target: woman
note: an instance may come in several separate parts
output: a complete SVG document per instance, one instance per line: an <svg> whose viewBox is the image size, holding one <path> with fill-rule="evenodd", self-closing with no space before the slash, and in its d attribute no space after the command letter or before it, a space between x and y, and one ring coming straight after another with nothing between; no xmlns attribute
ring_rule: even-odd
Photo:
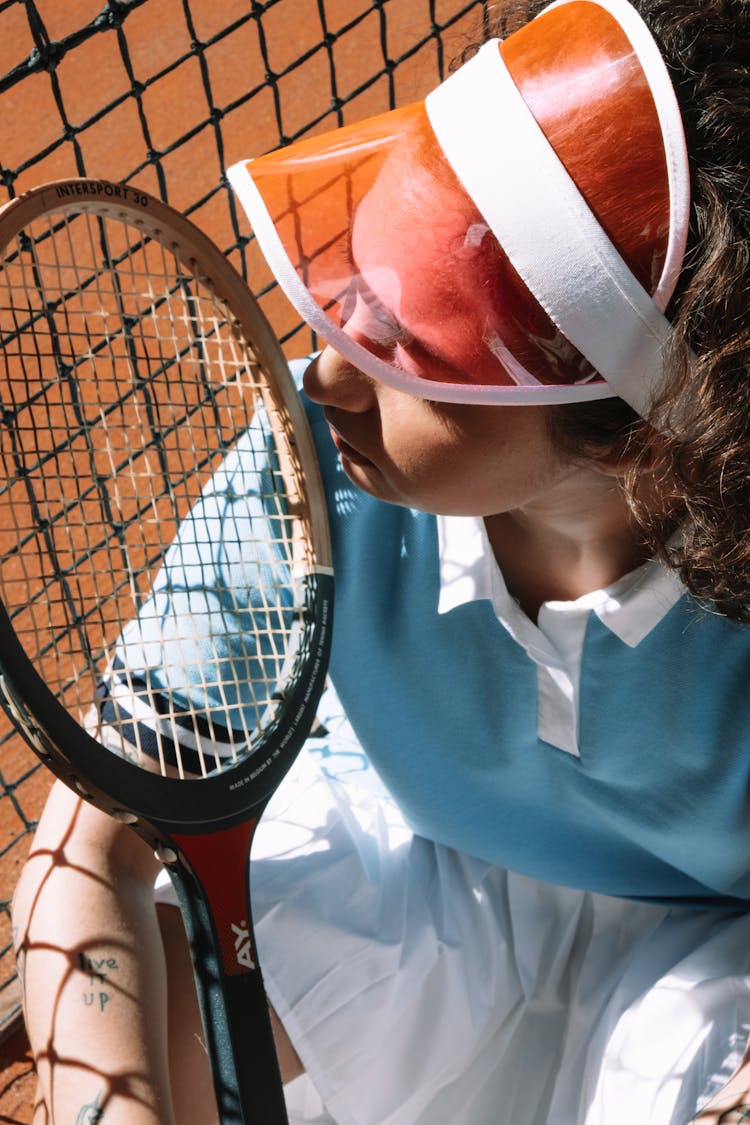
<svg viewBox="0 0 750 1125"><path fill-rule="evenodd" d="M329 501L337 579L337 617L324 724L270 808L252 869L259 949L275 1024L294 1120L383 1125L554 1125L739 1120L750 1084L741 1067L750 1031L750 817L747 812L748 516L746 461L750 346L747 287L750 15L744 2L568 1L547 10L500 44L491 40L423 103L243 165L230 173L270 264L298 309L329 346L301 373ZM94 1105L112 1123L211 1121L213 1109L184 942L173 906L153 907L154 862L126 832L56 788L16 895L15 918L25 957L26 1013L47 1111L56 1122ZM107 1000L80 1013L81 973ZM99 990L91 964L110 966Z"/></svg>

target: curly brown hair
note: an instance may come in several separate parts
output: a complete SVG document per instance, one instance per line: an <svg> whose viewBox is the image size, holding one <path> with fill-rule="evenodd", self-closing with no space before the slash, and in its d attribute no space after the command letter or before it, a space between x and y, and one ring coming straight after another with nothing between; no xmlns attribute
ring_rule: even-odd
<svg viewBox="0 0 750 1125"><path fill-rule="evenodd" d="M661 47L681 107L691 166L692 211L685 267L667 312L674 329L667 365L666 389L650 417L659 419L659 433L620 399L562 406L551 412L552 432L559 446L571 454L604 460L619 456L627 466L622 481L634 514L651 550L677 571L685 585L698 598L734 620L750 621L750 1L738 0L631 0ZM486 35L505 37L545 7L544 0L506 0L487 14ZM648 500L642 496L644 473L649 476Z"/></svg>

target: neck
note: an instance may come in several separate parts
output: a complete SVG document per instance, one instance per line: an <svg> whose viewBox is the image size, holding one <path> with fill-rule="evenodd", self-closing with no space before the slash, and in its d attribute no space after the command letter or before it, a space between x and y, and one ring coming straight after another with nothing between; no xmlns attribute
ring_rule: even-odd
<svg viewBox="0 0 750 1125"><path fill-rule="evenodd" d="M485 518L489 540L510 592L532 620L536 620L540 606L546 601L556 600L569 601L611 584L646 561L650 557L638 534L623 493L616 478L596 473L570 478L563 493L528 507Z"/></svg>

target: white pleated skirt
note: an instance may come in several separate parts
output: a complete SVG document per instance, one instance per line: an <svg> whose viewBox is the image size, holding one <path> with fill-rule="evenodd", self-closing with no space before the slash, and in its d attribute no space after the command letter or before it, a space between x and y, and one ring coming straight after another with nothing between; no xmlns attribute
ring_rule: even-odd
<svg viewBox="0 0 750 1125"><path fill-rule="evenodd" d="M256 836L251 881L258 950L268 995L307 1071L286 1089L290 1120L295 1125L684 1125L724 1086L740 1062L750 1035L750 916L637 903L545 884L489 865L413 835L379 782L329 694L324 717L329 735L311 741L270 805Z"/></svg>

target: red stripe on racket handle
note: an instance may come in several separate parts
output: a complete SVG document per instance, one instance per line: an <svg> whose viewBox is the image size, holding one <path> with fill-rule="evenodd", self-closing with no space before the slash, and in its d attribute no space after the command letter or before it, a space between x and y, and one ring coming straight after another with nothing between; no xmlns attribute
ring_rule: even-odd
<svg viewBox="0 0 750 1125"><path fill-rule="evenodd" d="M174 834L164 839L179 850L176 861L166 865L177 891L191 946L196 981L213 1076L221 1125L288 1125L284 1094L264 985L255 953L250 903L249 852L258 818L209 834Z"/></svg>
<svg viewBox="0 0 750 1125"><path fill-rule="evenodd" d="M182 852L202 886L210 904L211 911L216 927L224 974L231 976L257 970L257 961L249 912L249 888L248 857L253 836L258 820L254 818L230 828L203 835L172 835L172 839Z"/></svg>

